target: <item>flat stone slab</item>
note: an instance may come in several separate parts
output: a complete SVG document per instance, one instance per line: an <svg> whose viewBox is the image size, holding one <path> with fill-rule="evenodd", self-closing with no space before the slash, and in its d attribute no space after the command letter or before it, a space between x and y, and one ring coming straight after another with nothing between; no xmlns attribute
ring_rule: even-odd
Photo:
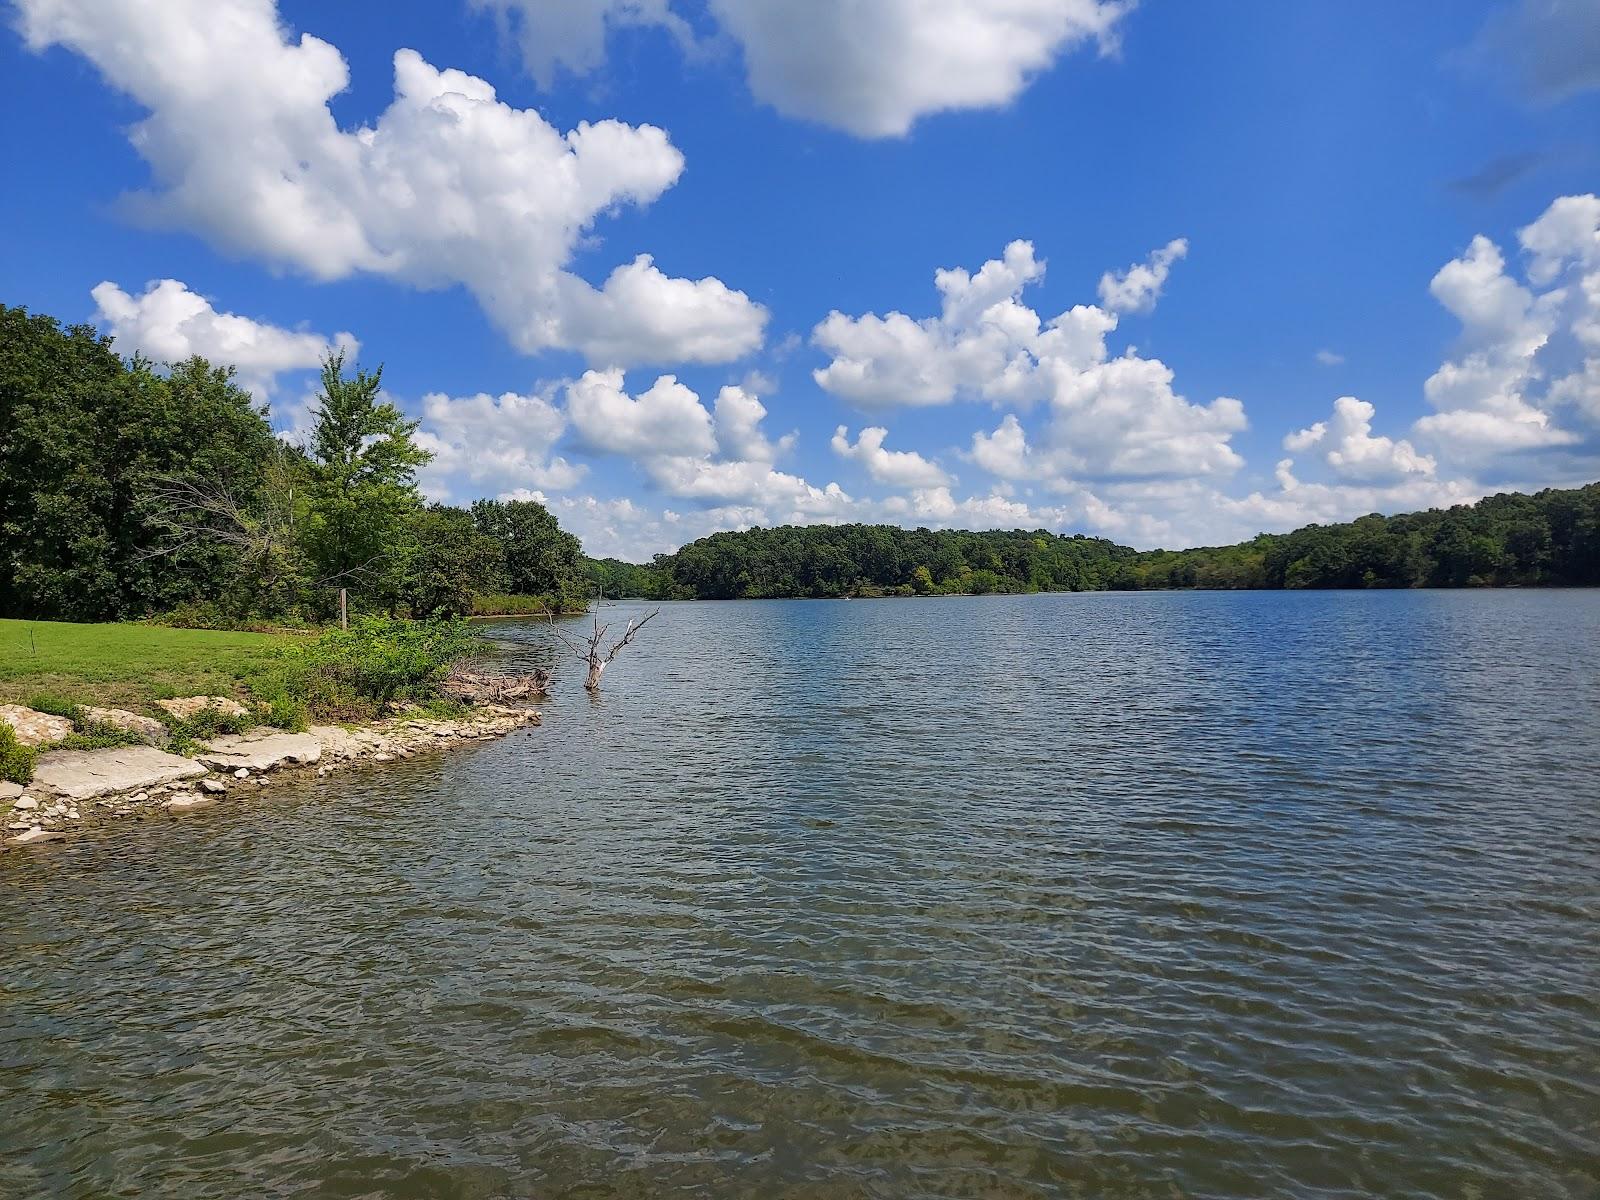
<svg viewBox="0 0 1600 1200"><path fill-rule="evenodd" d="M0 780L0 803L11 801L21 797L25 791L24 786L8 781Z"/></svg>
<svg viewBox="0 0 1600 1200"><path fill-rule="evenodd" d="M204 750L195 756L199 762L215 769L231 771L241 770L266 771L289 765L310 765L319 762L323 752L321 740L309 734L255 732L238 735L229 735L212 739Z"/></svg>
<svg viewBox="0 0 1600 1200"><path fill-rule="evenodd" d="M25 706L13 704L0 704L0 719L13 727L18 742L26 746L38 746L61 740L74 732L73 723L66 718L39 712Z"/></svg>
<svg viewBox="0 0 1600 1200"><path fill-rule="evenodd" d="M12 844L25 845L42 841L52 841L65 839L66 835L60 832L45 830L41 828L32 828L27 831L9 839Z"/></svg>
<svg viewBox="0 0 1600 1200"><path fill-rule="evenodd" d="M41 756L35 768L33 786L41 790L48 790L72 800L84 800L114 793L144 789L206 775L206 768L195 761L146 746L133 746L90 751L52 751Z"/></svg>

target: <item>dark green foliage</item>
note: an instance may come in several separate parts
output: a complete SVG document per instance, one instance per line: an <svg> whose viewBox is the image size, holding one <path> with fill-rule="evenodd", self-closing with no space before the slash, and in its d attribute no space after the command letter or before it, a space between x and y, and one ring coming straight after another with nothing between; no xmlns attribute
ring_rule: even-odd
<svg viewBox="0 0 1600 1200"><path fill-rule="evenodd" d="M1473 505L1391 517L1372 515L1341 525L1307 527L1285 535L1263 535L1239 545L1141 553L1102 539L1018 531L976 533L861 525L776 528L714 534L657 559L650 569L591 562L592 575L607 582L608 594L637 594L652 598L818 597L1123 589L1371 588L1600 585L1600 483L1579 489L1496 495Z"/></svg>
<svg viewBox="0 0 1600 1200"><path fill-rule="evenodd" d="M664 579L660 572L651 567L632 564L609 558L607 559L585 559L590 595L601 594L609 598L661 598L664 594Z"/></svg>
<svg viewBox="0 0 1600 1200"><path fill-rule="evenodd" d="M480 533L500 544L503 555L505 586L514 595L559 597L563 608L581 610L588 589L585 562L578 539L560 528L554 516L539 502L522 500L479 500L472 505L472 516Z"/></svg>
<svg viewBox="0 0 1600 1200"><path fill-rule="evenodd" d="M416 513L411 520L409 552L402 579L402 600L413 616L460 617L474 612L474 596L504 587L505 565L502 544L480 532L471 512L438 504Z"/></svg>
<svg viewBox="0 0 1600 1200"><path fill-rule="evenodd" d="M302 726L307 719L358 721L380 716L392 702L430 702L440 697L439 686L451 665L471 652L476 642L464 622L449 620L411 621L372 617L354 619L349 630L330 629L316 638L284 646L265 670L247 682L253 699L266 710L270 723Z"/></svg>
<svg viewBox="0 0 1600 1200"><path fill-rule="evenodd" d="M1136 552L1102 539L1023 531L974 533L957 531L907 530L891 526L844 525L766 529L716 534L683 547L676 555L658 557L651 574L631 581L652 598L828 597L895 594L955 594L1052 590L1095 590L1109 587L1120 565L1136 559Z"/></svg>
<svg viewBox="0 0 1600 1200"><path fill-rule="evenodd" d="M340 587L347 589L351 611L456 615L473 611L475 594L510 591L552 598L563 609L581 608L589 590L580 545L539 503L482 502L472 511L424 507L415 485L416 472L430 457L414 440L417 425L381 396L381 371L346 373L342 354L326 359L307 452L285 444L272 433L264 411L222 371L196 358L161 373L142 360L123 361L95 330L0 306L0 615L88 622L165 615L174 623L211 628L297 625L334 616Z"/></svg>
<svg viewBox="0 0 1600 1200"><path fill-rule="evenodd" d="M37 757L37 751L18 742L15 732L9 723L0 722L0 780L21 784L25 784L31 781Z"/></svg>
<svg viewBox="0 0 1600 1200"><path fill-rule="evenodd" d="M543 615L574 611L573 607L557 596L502 593L491 592L474 595L472 603L472 614L480 616ZM576 611L583 611L580 605Z"/></svg>
<svg viewBox="0 0 1600 1200"><path fill-rule="evenodd" d="M231 374L196 360L177 364L165 379L140 360L125 364L90 326L63 328L49 318L0 305L0 615L96 620L138 616L204 597L232 570L235 548L216 541L173 539L170 509L159 497L164 488L199 481L247 498L259 487L262 461L276 440L249 396L231 382Z"/></svg>

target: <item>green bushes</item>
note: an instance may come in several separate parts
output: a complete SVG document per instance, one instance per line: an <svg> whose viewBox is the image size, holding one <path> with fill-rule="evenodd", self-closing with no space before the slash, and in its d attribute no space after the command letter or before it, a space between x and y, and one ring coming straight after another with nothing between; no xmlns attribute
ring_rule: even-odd
<svg viewBox="0 0 1600 1200"><path fill-rule="evenodd" d="M213 705L207 705L185 718L166 716L162 718L167 726L169 739L168 749L177 754L190 754L199 748L199 744L220 735L241 733L257 722L249 718L230 714Z"/></svg>
<svg viewBox="0 0 1600 1200"><path fill-rule="evenodd" d="M92 750L143 744L143 740L139 735L115 725L93 720L82 705L67 699L51 695L37 695L30 698L28 706L37 711L65 718L73 723L74 732L49 745L47 749Z"/></svg>
<svg viewBox="0 0 1600 1200"><path fill-rule="evenodd" d="M0 779L19 784L25 784L31 781L37 756L37 751L18 742L15 732L8 723L0 721Z"/></svg>
<svg viewBox="0 0 1600 1200"><path fill-rule="evenodd" d="M475 595L472 599L472 613L479 616L539 615L576 611L583 612L583 606L555 595L529 595L495 593Z"/></svg>
<svg viewBox="0 0 1600 1200"><path fill-rule="evenodd" d="M463 622L442 620L421 622L371 617L354 620L349 630L331 630L312 640L281 647L261 673L248 681L251 695L269 723L285 727L303 727L308 720L361 721L379 717L391 703L426 702L439 698L439 687L451 664L470 653L475 640Z"/></svg>

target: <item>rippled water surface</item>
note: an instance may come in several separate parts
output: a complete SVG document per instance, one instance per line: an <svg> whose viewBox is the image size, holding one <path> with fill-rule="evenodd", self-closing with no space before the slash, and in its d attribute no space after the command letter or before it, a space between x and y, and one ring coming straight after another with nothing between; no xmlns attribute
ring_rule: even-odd
<svg viewBox="0 0 1600 1200"><path fill-rule="evenodd" d="M543 726L476 749L272 789L260 799L0 857L0 1196L907 1197L1596 1197L1600 1179L1600 593L1481 593L1072 595L960 600L668 605L590 701L565 662ZM551 661L548 630L515 621L486 627L518 658Z"/></svg>

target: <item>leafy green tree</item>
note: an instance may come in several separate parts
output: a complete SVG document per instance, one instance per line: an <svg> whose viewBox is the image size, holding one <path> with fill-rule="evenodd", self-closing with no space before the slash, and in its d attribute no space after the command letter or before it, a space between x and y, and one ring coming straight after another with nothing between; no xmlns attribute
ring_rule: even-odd
<svg viewBox="0 0 1600 1200"><path fill-rule="evenodd" d="M420 422L407 420L395 405L381 398L382 368L345 377L342 351L325 359L308 448L310 458L307 514L303 524L302 543L314 573L312 585L320 590L320 608L331 610L332 589L349 588L353 601L367 608L391 606L399 599L401 575L410 552L409 521L422 502L416 488L416 471L433 457L413 440Z"/></svg>
<svg viewBox="0 0 1600 1200"><path fill-rule="evenodd" d="M247 501L258 489L264 464L276 444L261 409L232 381L232 373L195 358L162 375L143 359L125 363L89 325L64 328L50 318L0 306L0 615L95 620L140 616L225 593L236 578L237 556L230 546L207 538L174 536L179 522L167 487L200 481Z"/></svg>
<svg viewBox="0 0 1600 1200"><path fill-rule="evenodd" d="M459 617L471 614L475 594L497 591L505 587L505 565L501 544L480 532L472 514L465 510L436 504L412 514L408 555L402 578L402 599L414 617Z"/></svg>
<svg viewBox="0 0 1600 1200"><path fill-rule="evenodd" d="M554 597L568 607L580 606L586 598L589 576L579 540L563 529L544 505L532 500L479 500L473 504L471 514L479 532L499 544L503 557L506 586L515 594Z"/></svg>

